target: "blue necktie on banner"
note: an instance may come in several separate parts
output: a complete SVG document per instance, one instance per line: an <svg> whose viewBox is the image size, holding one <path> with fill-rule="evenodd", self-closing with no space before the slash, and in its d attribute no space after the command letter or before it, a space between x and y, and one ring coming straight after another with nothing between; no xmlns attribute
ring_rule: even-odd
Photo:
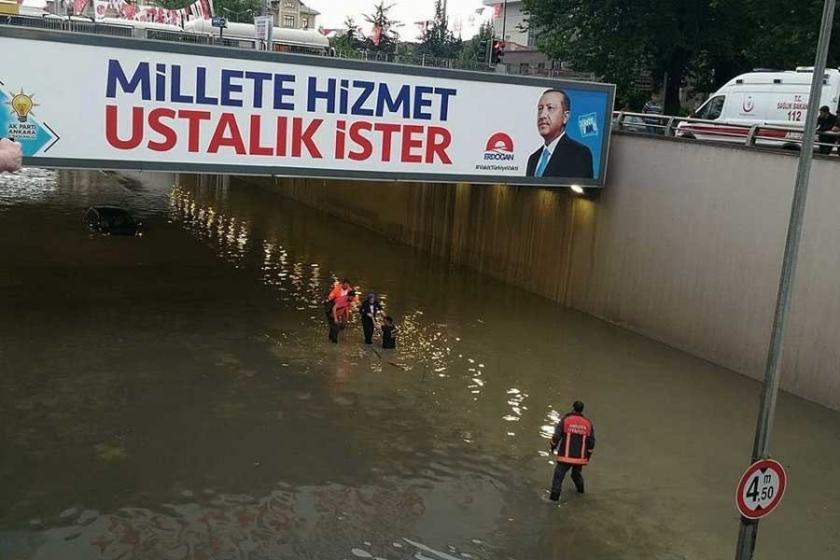
<svg viewBox="0 0 840 560"><path fill-rule="evenodd" d="M536 169L535 176L542 177L546 167L549 161L551 153L545 146L539 161Z"/></svg>

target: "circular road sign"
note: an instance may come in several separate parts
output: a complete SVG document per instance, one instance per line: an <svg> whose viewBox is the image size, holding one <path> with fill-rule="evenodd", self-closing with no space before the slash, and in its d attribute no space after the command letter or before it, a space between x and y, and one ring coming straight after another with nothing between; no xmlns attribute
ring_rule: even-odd
<svg viewBox="0 0 840 560"><path fill-rule="evenodd" d="M748 519L759 519L765 516L778 506L785 491L787 479L783 466L777 461L770 459L765 459L753 463L742 476L737 488L736 501L738 509L742 516Z"/></svg>

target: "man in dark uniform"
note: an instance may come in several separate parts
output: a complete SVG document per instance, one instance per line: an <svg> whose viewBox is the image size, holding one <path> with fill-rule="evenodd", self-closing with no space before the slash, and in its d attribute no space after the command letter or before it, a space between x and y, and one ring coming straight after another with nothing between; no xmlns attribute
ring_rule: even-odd
<svg viewBox="0 0 840 560"><path fill-rule="evenodd" d="M557 425L550 446L551 452L556 454L556 465L551 488L550 498L553 502L559 500L562 484L566 474L571 469L571 476L578 493L584 494L584 480L582 474L582 467L588 463L595 446L594 428L591 421L583 415L584 405L581 401L574 401L572 412L565 415Z"/></svg>
<svg viewBox="0 0 840 560"><path fill-rule="evenodd" d="M571 100L564 91L556 89L545 90L538 103L537 110L538 117L537 124L539 133L543 139L543 145L529 157L526 172L527 177L556 177L582 179L593 179L593 170L592 155L588 147L570 138L565 128L571 115Z"/></svg>
<svg viewBox="0 0 840 560"><path fill-rule="evenodd" d="M360 306L360 312L364 336L365 344L372 344L372 338L374 333L375 321L379 312L381 312L381 306L374 293L372 292L367 294L365 301Z"/></svg>

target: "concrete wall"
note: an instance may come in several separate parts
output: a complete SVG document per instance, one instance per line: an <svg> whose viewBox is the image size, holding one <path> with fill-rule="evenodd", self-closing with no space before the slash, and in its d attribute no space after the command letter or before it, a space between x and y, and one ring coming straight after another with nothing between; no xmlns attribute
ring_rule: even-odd
<svg viewBox="0 0 840 560"><path fill-rule="evenodd" d="M615 136L610 157L610 184L594 201L571 197L569 192L524 187L345 182L304 179L277 179L275 187L288 196L408 244L465 265L664 342L757 379L762 377L797 159L781 154L629 136ZM802 396L840 410L840 218L840 168L836 161L815 160L784 366L782 387Z"/></svg>

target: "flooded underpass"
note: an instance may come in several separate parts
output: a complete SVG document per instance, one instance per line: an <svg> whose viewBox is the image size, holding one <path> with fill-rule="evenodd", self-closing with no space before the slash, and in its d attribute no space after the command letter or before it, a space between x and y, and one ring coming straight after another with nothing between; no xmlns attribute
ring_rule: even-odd
<svg viewBox="0 0 840 560"><path fill-rule="evenodd" d="M750 456L759 385L732 372L468 270L450 265L240 181L182 181L159 175L130 180L110 174L29 170L0 180L0 559L351 559L704 559L733 557L738 525L733 490ZM774 455L787 467L790 483L783 506L760 525L757 559L837 558L840 544L840 413L782 394L774 437ZM597 427L598 445L586 474L587 495L575 495L568 480L560 506L544 501L552 470L546 442L555 421L579 398ZM329 342L321 302L334 278L347 276L363 293L375 290L400 328L396 352L363 345L359 321L355 319L336 346ZM145 223L143 238L90 237L80 217L88 205L124 206Z"/></svg>

